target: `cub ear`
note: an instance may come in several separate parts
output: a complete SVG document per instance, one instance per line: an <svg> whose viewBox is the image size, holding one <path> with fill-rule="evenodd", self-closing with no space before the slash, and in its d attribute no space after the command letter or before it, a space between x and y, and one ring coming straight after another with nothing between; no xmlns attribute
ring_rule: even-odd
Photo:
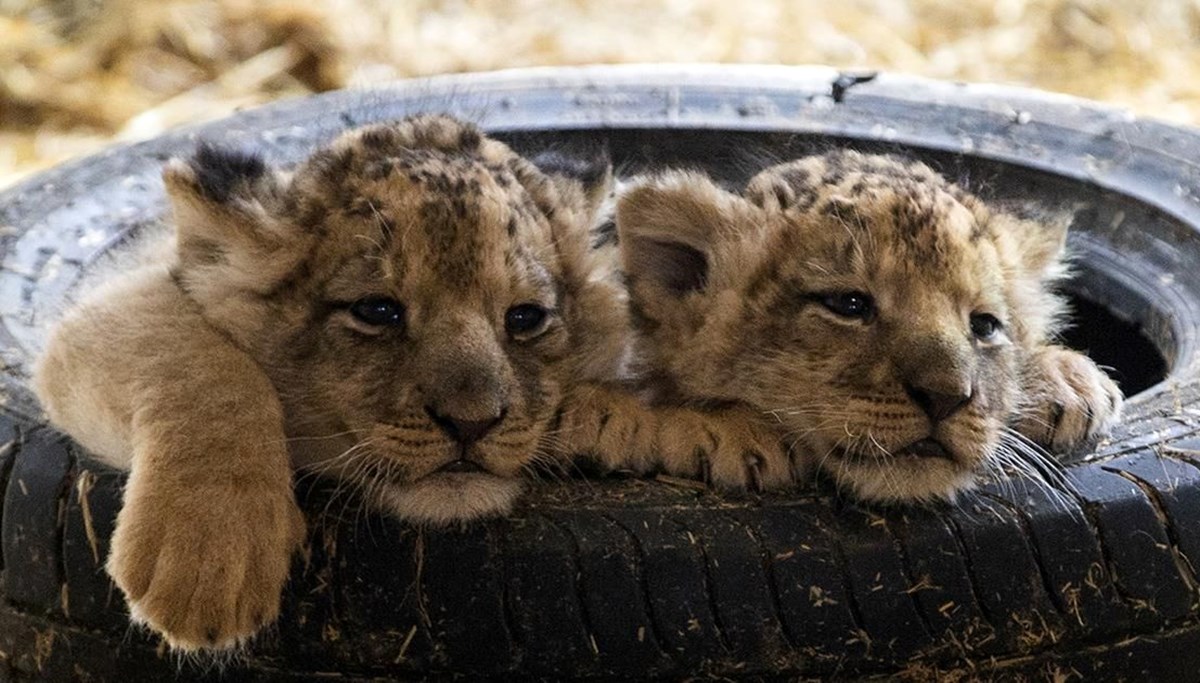
<svg viewBox="0 0 1200 683"><path fill-rule="evenodd" d="M597 217L601 207L613 190L613 177L611 159L607 147L590 147L575 149L555 149L543 151L530 159L531 163L550 179L563 197L572 197L578 191L583 197L586 215L593 219Z"/></svg>
<svg viewBox="0 0 1200 683"><path fill-rule="evenodd" d="M617 199L616 220L625 272L635 288L645 282L673 298L680 298L689 293L705 289L709 282L714 249L725 233L732 233L736 220L747 208L745 200L718 187L707 176L692 172L674 172L635 184Z"/></svg>
<svg viewBox="0 0 1200 683"><path fill-rule="evenodd" d="M1048 208L1031 206L1027 203L1006 203L994 204L993 223L997 229L1010 233L1014 237L1022 265L1032 272L1039 273L1042 279L1058 279L1066 274L1065 252L1068 230L1075 217L1074 207L1060 208Z"/></svg>
<svg viewBox="0 0 1200 683"><path fill-rule="evenodd" d="M219 268L228 285L265 292L296 264L306 243L301 234L281 218L285 201L286 177L269 167L259 155L202 144L191 158L170 160L164 170L163 179L173 212L181 271L185 275Z"/></svg>

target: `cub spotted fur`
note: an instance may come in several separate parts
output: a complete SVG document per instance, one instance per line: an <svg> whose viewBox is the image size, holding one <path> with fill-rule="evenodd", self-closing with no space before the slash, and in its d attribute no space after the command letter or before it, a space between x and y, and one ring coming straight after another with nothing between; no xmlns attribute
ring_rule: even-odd
<svg viewBox="0 0 1200 683"><path fill-rule="evenodd" d="M417 523L444 524L507 512L521 487L520 476L539 459L560 461L575 451L589 451L609 466L689 472L696 453L706 452L718 483L733 486L787 482L787 457L768 432L754 432L734 412L713 417L682 409L651 410L619 385L629 332L623 289L615 278L615 251L590 248L597 206L607 192L560 174L547 174L473 126L445 117L427 116L350 131L288 173L269 167L257 157L204 147L189 161L171 161L163 175L173 212L172 254L111 278L66 314L53 333L39 365L35 386L52 421L108 463L131 470L106 567L127 598L132 616L182 650L234 647L276 617L291 557L304 538L304 520L292 493L292 466L310 468L355 483L373 505Z"/></svg>
<svg viewBox="0 0 1200 683"><path fill-rule="evenodd" d="M1045 225L998 212L924 165L894 157L837 151L774 166L755 176L741 196L727 192L699 173L672 171L633 184L618 201L616 216L633 309L640 329L642 361L667 399L734 401L773 417L782 438L845 488L868 500L897 501L951 498L984 470L1036 455L1026 439L1058 449L1069 448L1111 426L1123 400L1115 384L1087 357L1052 344L1064 304L1049 287L1064 274L1065 225Z"/></svg>

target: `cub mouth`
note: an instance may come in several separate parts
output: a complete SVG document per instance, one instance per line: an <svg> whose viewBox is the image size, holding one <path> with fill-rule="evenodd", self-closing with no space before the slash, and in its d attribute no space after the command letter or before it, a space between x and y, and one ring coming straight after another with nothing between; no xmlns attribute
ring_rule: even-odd
<svg viewBox="0 0 1200 683"><path fill-rule="evenodd" d="M923 438L893 452L893 456L898 458L935 459L942 459L952 462L956 461L953 454L940 442L932 438Z"/></svg>
<svg viewBox="0 0 1200 683"><path fill-rule="evenodd" d="M952 451L939 441L930 437L926 437L913 442L903 447L890 452L887 456L881 457L877 455L869 457L856 456L839 447L835 452L839 459L857 461L861 465L886 466L896 460L915 463L924 460L940 460L953 464L957 464L957 460Z"/></svg>
<svg viewBox="0 0 1200 683"><path fill-rule="evenodd" d="M478 463L464 458L459 458L443 465L436 470L435 473L485 473L486 471L484 467Z"/></svg>

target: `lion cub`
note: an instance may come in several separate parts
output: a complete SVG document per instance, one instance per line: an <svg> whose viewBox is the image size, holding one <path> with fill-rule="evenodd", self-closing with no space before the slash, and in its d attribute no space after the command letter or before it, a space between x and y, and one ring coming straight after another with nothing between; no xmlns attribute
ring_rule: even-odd
<svg viewBox="0 0 1200 683"><path fill-rule="evenodd" d="M1115 384L1085 355L1052 344L1064 304L1050 287L1062 275L1066 225L1044 225L990 210L984 203L924 165L889 156L837 151L774 166L755 176L741 196L727 192L699 173L671 171L632 184L617 201L616 218L633 310L640 329L642 359L666 400L735 401L775 418L780 437L840 485L867 500L884 501L947 499L972 484L981 471L1036 455L1027 440L1056 449L1068 449L1112 425L1123 401Z"/></svg>
<svg viewBox="0 0 1200 683"><path fill-rule="evenodd" d="M646 407L619 384L630 334L624 291L616 276L616 250L591 249L591 227L606 191L562 174L548 175L474 127L446 117L427 116L350 131L288 173L270 168L258 157L203 147L189 160L172 160L163 174L175 225L164 236L168 257L117 274L78 303L58 324L39 363L35 387L51 419L106 462L131 470L106 567L127 598L131 614L181 650L233 648L276 618L291 557L306 529L292 491L292 467L315 469L354 483L375 506L419 524L448 524L506 512L521 488L521 475L540 459L563 460L576 451L588 451L610 466L689 473L697 452L712 460L714 481L727 487L788 482L788 458L769 432L756 432L735 409L716 416L683 409Z"/></svg>

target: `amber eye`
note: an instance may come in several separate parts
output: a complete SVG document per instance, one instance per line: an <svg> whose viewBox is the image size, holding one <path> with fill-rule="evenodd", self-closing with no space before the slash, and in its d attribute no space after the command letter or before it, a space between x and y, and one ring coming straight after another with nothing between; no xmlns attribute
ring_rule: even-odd
<svg viewBox="0 0 1200 683"><path fill-rule="evenodd" d="M970 325L972 333L976 338L982 341L991 341L1002 329L1002 323L995 317L989 314L981 313L971 314L970 321Z"/></svg>
<svg viewBox="0 0 1200 683"><path fill-rule="evenodd" d="M406 321L405 307L399 302L387 297L367 297L353 302L348 309L352 316L358 321L371 326L400 328L404 326Z"/></svg>
<svg viewBox="0 0 1200 683"><path fill-rule="evenodd" d="M849 292L836 292L819 295L819 301L826 308L837 315L847 318L866 320L874 316L875 308L873 298L868 294L856 291Z"/></svg>
<svg viewBox="0 0 1200 683"><path fill-rule="evenodd" d="M549 312L544 308L535 304L520 304L511 308L506 312L505 319L506 330L511 337L527 337L539 333L544 329L549 318Z"/></svg>

